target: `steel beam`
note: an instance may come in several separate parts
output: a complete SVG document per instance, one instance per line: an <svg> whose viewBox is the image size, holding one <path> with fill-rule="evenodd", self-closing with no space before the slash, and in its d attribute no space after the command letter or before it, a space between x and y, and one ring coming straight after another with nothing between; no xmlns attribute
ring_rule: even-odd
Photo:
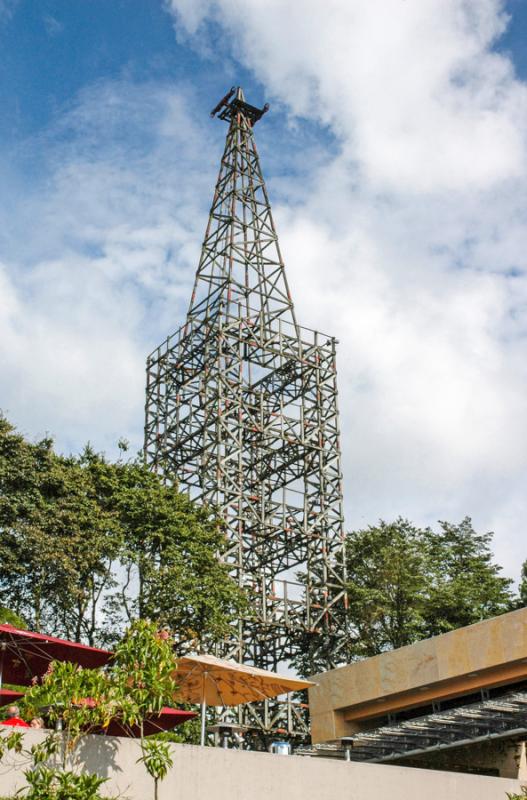
<svg viewBox="0 0 527 800"><path fill-rule="evenodd" d="M230 124L185 324L150 355L147 364L145 459L153 470L174 481L196 501L216 508L224 520L230 545L224 557L236 581L254 597L253 617L239 620L231 638L220 651L245 663L276 670L295 659L304 637L334 636L341 630L345 600L344 545L335 339L298 326L252 129L262 113L246 102L240 89L224 97L214 112ZM237 721L270 734L279 729L303 737L308 733L305 712L300 705L283 706L269 702L241 710ZM323 664L328 668L340 662L336 651Z"/></svg>

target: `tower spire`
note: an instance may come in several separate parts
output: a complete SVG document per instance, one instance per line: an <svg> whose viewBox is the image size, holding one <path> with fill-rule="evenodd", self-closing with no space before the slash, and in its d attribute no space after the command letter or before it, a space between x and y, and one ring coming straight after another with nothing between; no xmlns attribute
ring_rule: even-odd
<svg viewBox="0 0 527 800"><path fill-rule="evenodd" d="M265 184L256 147L253 130L255 124L269 108L259 109L245 102L243 89L233 87L211 113L229 122L226 140L188 313L188 320L210 319L220 315L242 317L261 328L271 329L278 317L296 326L296 318Z"/></svg>

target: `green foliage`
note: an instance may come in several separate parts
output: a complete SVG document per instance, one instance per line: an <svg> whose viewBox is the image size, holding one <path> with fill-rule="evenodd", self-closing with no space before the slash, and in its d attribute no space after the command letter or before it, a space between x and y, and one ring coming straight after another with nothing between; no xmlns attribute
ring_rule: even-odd
<svg viewBox="0 0 527 800"><path fill-rule="evenodd" d="M502 568L495 563L491 547L493 533L477 534L473 529L470 518L466 518L457 525L440 521L440 531L430 536L431 589L426 617L429 635L435 635L512 610L514 600L510 589L512 581L500 575Z"/></svg>
<svg viewBox="0 0 527 800"><path fill-rule="evenodd" d="M0 602L27 621L29 627L91 644L113 645L127 624L140 617L155 619L177 631L180 640L216 641L222 637L247 601L217 557L227 548L222 526L208 508L197 507L173 485L167 485L138 460L110 462L87 446L79 457L65 457L55 454L51 438L34 443L27 442L6 420L0 416ZM119 443L122 455L127 449L126 442Z"/></svg>
<svg viewBox="0 0 527 800"><path fill-rule="evenodd" d="M510 590L511 581L500 575L501 568L494 563L490 546L493 534L476 534L469 518L465 518L458 526L440 521L438 531L417 528L406 520L399 519L392 523L381 522L364 530L354 531L348 536L347 561L349 604L349 620L353 634L352 649L354 655L369 656L491 617L511 609L514 600Z"/></svg>
<svg viewBox="0 0 527 800"><path fill-rule="evenodd" d="M13 626L19 629L27 629L27 625L25 621L22 617L11 610L0 605L0 624L8 624Z"/></svg>
<svg viewBox="0 0 527 800"><path fill-rule="evenodd" d="M144 741L142 745L142 755L137 763L143 763L147 771L154 781L154 794L155 800L158 798L158 788L159 782L165 778L169 770L173 765L173 760L170 753L169 744L157 737L153 737Z"/></svg>
<svg viewBox="0 0 527 800"><path fill-rule="evenodd" d="M0 738L0 760L3 758L6 752L12 751L18 754L22 752L23 748L23 734L19 731L13 731L3 734Z"/></svg>
<svg viewBox="0 0 527 800"><path fill-rule="evenodd" d="M78 745L86 734L103 731L114 718L126 727L137 726L141 733L141 761L154 782L154 797L158 797L158 785L172 765L169 744L161 738L153 737L147 739L142 735L145 720L173 702L177 686L174 676L176 663L174 658L171 634L165 630L159 631L154 623L140 620L132 624L117 647L112 661L107 669L85 669L67 662L53 662L45 675L28 690L24 699L25 711L32 716L44 712L52 726L60 721L60 732L51 731L42 742L32 747L26 754L32 760L33 768L25 773L28 784L25 800L97 800L101 797L100 790L105 778L79 771L77 758ZM23 750L23 735L16 731L0 737L0 759L10 750L19 753Z"/></svg>
<svg viewBox="0 0 527 800"><path fill-rule="evenodd" d="M151 618L174 629L181 641L209 642L218 641L227 633L230 623L247 604L244 597L228 573L228 568L217 558L226 550L227 542L220 524L207 508L196 506L174 486L166 485L141 463L133 462L112 466L118 484L113 497L124 531L122 557L127 576L124 586L114 597L114 607L126 609L128 619ZM127 591L132 584L139 586L133 598Z"/></svg>
<svg viewBox="0 0 527 800"><path fill-rule="evenodd" d="M158 631L155 625L140 619L133 624L116 650L109 676L113 696L120 704L119 712L113 714L127 726L138 725L142 732L144 719L151 715L158 714L164 706L172 704L177 688L175 677L175 663L172 637L166 629ZM160 737L145 737L141 734L141 745L142 755L140 759L154 782L154 798L158 798L158 784L166 775L173 764L168 743Z"/></svg>
<svg viewBox="0 0 527 800"><path fill-rule="evenodd" d="M424 635L421 603L414 602L425 594L427 583L424 549L422 545L422 533L407 521L399 520L393 524L380 523L377 527L351 533L348 538L347 555L349 614L353 627L356 631L357 646L364 650L364 655L372 655L389 647L400 647Z"/></svg>
<svg viewBox="0 0 527 800"><path fill-rule="evenodd" d="M51 732L42 743L32 746L29 750L25 750L23 744L23 734L19 732L13 732L6 735L0 732L0 760L4 758L7 752L22 754L32 762L32 768L24 772L27 784L26 788L17 792L17 796L22 796L27 800L102 800L103 795L99 791L101 787L107 780L94 774L85 773L78 773L61 765L51 764L51 759L60 751L62 744L59 736Z"/></svg>
<svg viewBox="0 0 527 800"><path fill-rule="evenodd" d="M56 456L49 437L33 444L28 442L4 419L0 418L0 592L0 601L26 620L32 628L63 634L73 639L94 641L96 625L96 602L106 587L111 574L111 565L117 554L117 530L115 515L100 506L88 474L78 459Z"/></svg>
<svg viewBox="0 0 527 800"><path fill-rule="evenodd" d="M101 787L109 779L99 777L93 774L76 774L70 771L65 772L59 769L42 766L35 770L24 773L29 787L24 795L25 800L103 800L103 796L100 791Z"/></svg>
<svg viewBox="0 0 527 800"><path fill-rule="evenodd" d="M349 533L346 542L346 559L348 610L334 608L335 616L341 614L334 631L310 631L303 634L299 642L300 653L295 662L300 674L308 676L333 666L337 652L337 663L367 657L494 616L512 609L516 602L511 592L511 581L501 576L501 567L494 562L491 549L492 533L475 533L469 518L456 525L440 521L438 530L418 528L407 520L400 518L391 523L380 521L378 525Z"/></svg>
<svg viewBox="0 0 527 800"><path fill-rule="evenodd" d="M110 696L121 706L118 713L113 712L113 716L117 716L127 725L140 725L146 716L159 713L164 706L172 704L177 688L177 684L174 677L175 663L171 634L166 630L157 631L157 625L140 619L130 627L122 641L115 650L115 655L107 677L111 688Z"/></svg>
<svg viewBox="0 0 527 800"><path fill-rule="evenodd" d="M49 721L54 725L60 720L65 733L64 766L81 738L91 732L106 728L112 719L116 719L129 728L136 725L141 726L148 715L159 713L162 707L172 703L177 687L174 677L175 664L171 637L167 630L159 632L155 623L139 620L132 624L117 647L111 665L105 670L82 668L69 662L53 662L41 680L30 687L24 698L24 706L28 715L38 715L44 707Z"/></svg>
<svg viewBox="0 0 527 800"><path fill-rule="evenodd" d="M39 716L43 708L50 723L54 726L60 720L65 733L65 746L63 750L63 768L66 768L70 755L75 749L81 737L94 730L104 727L110 713L108 693L109 682L108 674L100 670L83 669L75 664L67 662L52 662L40 682L30 687L23 699L23 703L27 716ZM34 752L35 757L40 763L49 753ZM107 702L101 702L103 697Z"/></svg>
<svg viewBox="0 0 527 800"><path fill-rule="evenodd" d="M522 569L519 588L519 601L518 605L523 607L527 606L527 560L522 564Z"/></svg>
<svg viewBox="0 0 527 800"><path fill-rule="evenodd" d="M508 800L525 800L526 797L527 799L527 786L523 786L522 788L521 786L521 793L518 794L514 793L507 793L507 796Z"/></svg>

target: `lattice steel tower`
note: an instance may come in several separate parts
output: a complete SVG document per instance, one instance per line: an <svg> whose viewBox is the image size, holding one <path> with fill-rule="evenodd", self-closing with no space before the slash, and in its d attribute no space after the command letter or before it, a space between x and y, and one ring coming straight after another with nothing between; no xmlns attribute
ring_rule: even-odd
<svg viewBox="0 0 527 800"><path fill-rule="evenodd" d="M241 89L232 90L211 113L230 124L185 325L148 357L145 438L145 456L151 467L169 478L176 475L182 488L198 501L217 506L225 519L230 545L226 558L238 583L254 595L254 617L241 620L222 653L242 662L276 670L299 655L299 648L310 649L312 641L338 641L344 603L343 518L335 353L335 339L298 326L253 135L254 124L265 112L246 103ZM242 710L246 721L268 732L280 728L292 733L305 733L303 717L296 706L279 706L270 702ZM338 661L337 653L325 661Z"/></svg>

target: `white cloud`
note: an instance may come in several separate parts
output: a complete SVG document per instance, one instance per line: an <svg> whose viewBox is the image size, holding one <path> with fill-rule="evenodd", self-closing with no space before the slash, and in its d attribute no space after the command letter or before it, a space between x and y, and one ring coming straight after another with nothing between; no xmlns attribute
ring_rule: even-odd
<svg viewBox="0 0 527 800"><path fill-rule="evenodd" d="M507 22L498 0L371 0L343 2L268 0L172 1L177 28L205 52L209 20L229 32L220 42L267 86L270 98L289 110L292 140L306 118L328 128L338 144L326 147L325 135L309 138L309 152L295 153L290 141L284 141L289 161L271 151L261 122L265 172L271 171L271 195L300 322L337 335L348 520L351 526L402 513L420 523L472 515L479 528L495 528L498 555L513 576L526 554L522 526L527 510L524 487L527 470L527 379L524 346L527 324L525 145L526 86L516 79L511 62L491 49ZM4 166L0 284L0 405L29 434L58 433L60 447L76 449L89 437L97 447L109 447L122 435L141 445L145 355L180 323L186 308L215 175L220 133L194 114L190 89L120 81L94 85L40 137L19 145L33 180L21 182Z"/></svg>
<svg viewBox="0 0 527 800"><path fill-rule="evenodd" d="M527 99L526 88L515 81L510 61L488 49L507 23L498 0L368 0L290 3L285 0L254 0L242 3L237 0L210 0L197 5L175 0L170 4L182 24L204 36L203 22L212 19L229 30L233 53L266 85L270 93L287 104L293 113L317 119L332 126L342 139L345 156L358 162L365 178L381 188L416 191L478 187L516 175L524 166L524 136L518 123L525 118Z"/></svg>
<svg viewBox="0 0 527 800"><path fill-rule="evenodd" d="M109 83L85 91L72 109L60 117L46 135L25 144L28 153L46 153L45 169L31 188L11 186L9 206L4 209L3 263L0 270L0 359L1 407L17 425L32 435L54 432L62 449L77 449L89 438L97 447L112 449L120 436L128 436L136 447L140 447L144 398L144 367L147 353L178 325L188 301L188 284L194 270L206 211L200 207L203 185L203 135L187 112L186 96L158 86Z"/></svg>
<svg viewBox="0 0 527 800"><path fill-rule="evenodd" d="M314 162L305 198L291 206L274 204L284 251L301 323L334 333L340 338L339 360L348 522L356 526L401 513L421 523L472 515L479 528L495 527L497 552L510 574L517 575L519 561L527 555L523 526L527 511L524 488L527 475L527 372L524 349L527 321L526 160L527 86L516 77L511 59L492 49L509 22L500 0L366 0L292 3L287 0L203 0L198 4L171 0L177 28L203 47L212 23L226 31L229 51L265 85L269 99L285 104L292 118L306 118L330 127L340 147L329 163Z"/></svg>

